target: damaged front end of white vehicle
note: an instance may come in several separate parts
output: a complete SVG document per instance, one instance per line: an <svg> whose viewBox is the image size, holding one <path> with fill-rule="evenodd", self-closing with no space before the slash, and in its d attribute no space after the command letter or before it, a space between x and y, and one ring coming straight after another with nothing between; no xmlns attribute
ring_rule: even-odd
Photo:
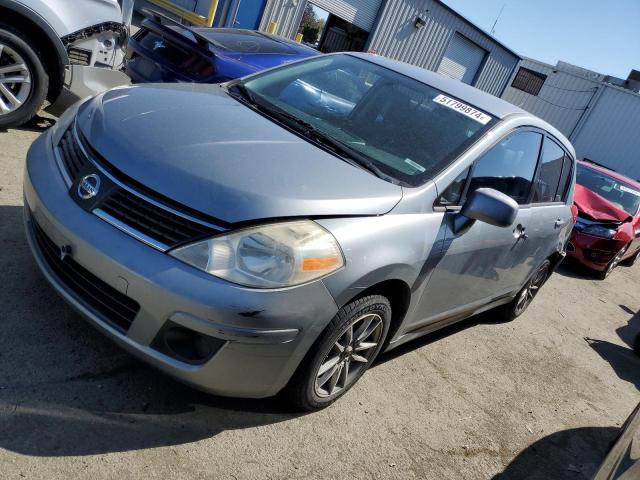
<svg viewBox="0 0 640 480"><path fill-rule="evenodd" d="M71 105L77 101L115 87L131 84L130 79L122 70L126 45L130 31L134 0L122 0L121 6L114 0L91 0L87 2L80 2L74 6L82 10L87 9L87 15L80 15L76 12L76 18L94 18L99 21L60 37L69 59L64 72L63 88L58 98L45 110L58 116ZM113 9L105 9L106 4L112 4ZM102 4L96 9L89 4ZM101 18L91 14L100 14Z"/></svg>

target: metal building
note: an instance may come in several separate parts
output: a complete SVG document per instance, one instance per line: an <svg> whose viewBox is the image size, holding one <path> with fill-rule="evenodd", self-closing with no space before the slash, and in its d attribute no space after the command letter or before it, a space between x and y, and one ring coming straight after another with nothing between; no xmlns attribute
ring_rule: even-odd
<svg viewBox="0 0 640 480"><path fill-rule="evenodd" d="M304 15L310 8L322 14L322 26L318 32L317 42L306 41L323 52L344 51L374 51L381 55L409 63L450 76L497 96L501 95L521 57L439 0L219 0L213 26L258 29L293 39L302 32ZM213 0L170 0L173 4L200 15L207 15ZM136 0L138 8L149 4L147 0Z"/></svg>
<svg viewBox="0 0 640 480"><path fill-rule="evenodd" d="M448 75L495 95L501 94L520 59L518 55L440 1L436 0L267 0L259 29L267 30L270 24L275 24L275 33L292 39L299 31L305 8L310 4L329 13L318 47L323 52L337 51L346 49L370 51Z"/></svg>
<svg viewBox="0 0 640 480"><path fill-rule="evenodd" d="M571 140L579 158L585 158L599 163L636 179L640 179L640 101L638 73L634 71L626 80L608 76L560 61L555 66L529 59L523 59L502 96L506 100L544 119L557 128Z"/></svg>

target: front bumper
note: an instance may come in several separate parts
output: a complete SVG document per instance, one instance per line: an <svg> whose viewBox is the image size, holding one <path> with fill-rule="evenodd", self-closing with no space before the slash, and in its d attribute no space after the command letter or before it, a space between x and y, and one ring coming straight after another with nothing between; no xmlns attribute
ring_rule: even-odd
<svg viewBox="0 0 640 480"><path fill-rule="evenodd" d="M199 389L219 395L258 398L274 395L285 386L309 348L338 311L335 302L321 281L293 288L267 291L241 287L210 276L140 242L80 208L70 197L55 160L51 143L51 134L47 132L34 142L28 154L24 183L25 221L28 241L38 265L48 280L64 299L101 331L131 353L172 376ZM103 282L134 300L141 306L127 330L118 329L99 311L67 285L47 261L36 239L35 228L40 228L57 246L65 246L74 261ZM225 341L213 357L204 364L194 365L177 360L154 348L154 340L167 322Z"/></svg>
<svg viewBox="0 0 640 480"><path fill-rule="evenodd" d="M597 271L604 271L609 263L624 246L624 241L603 238L590 235L579 232L574 229L571 235L567 250L567 256L576 260L588 267Z"/></svg>

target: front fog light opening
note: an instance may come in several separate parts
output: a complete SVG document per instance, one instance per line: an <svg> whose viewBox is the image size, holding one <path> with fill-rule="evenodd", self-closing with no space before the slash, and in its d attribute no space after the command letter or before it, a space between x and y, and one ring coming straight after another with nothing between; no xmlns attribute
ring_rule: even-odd
<svg viewBox="0 0 640 480"><path fill-rule="evenodd" d="M195 365L200 365L205 363L211 359L220 349L226 341L206 335L200 333L177 324L172 321L167 321L158 333L150 346L160 352L168 356L184 363Z"/></svg>

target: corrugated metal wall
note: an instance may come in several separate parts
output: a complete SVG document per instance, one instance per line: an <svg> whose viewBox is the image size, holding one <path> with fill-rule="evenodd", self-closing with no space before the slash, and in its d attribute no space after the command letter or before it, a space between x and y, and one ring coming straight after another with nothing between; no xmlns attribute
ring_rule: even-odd
<svg viewBox="0 0 640 480"><path fill-rule="evenodd" d="M381 0L313 0L314 4L363 29L369 31L373 28L378 12L380 8Z"/></svg>
<svg viewBox="0 0 640 480"><path fill-rule="evenodd" d="M587 107L592 100L600 83L583 77L557 70L556 68L547 64L528 59L523 59L519 66L541 73L547 76L542 88L537 96L533 95L512 87L510 81L501 98L528 111L552 124L566 136L569 137L584 114Z"/></svg>
<svg viewBox="0 0 640 480"><path fill-rule="evenodd" d="M579 158L588 158L605 165L634 179L640 179L640 95L618 87L606 86L585 121L579 128L572 140Z"/></svg>
<svg viewBox="0 0 640 480"><path fill-rule="evenodd" d="M588 158L636 179L640 179L640 100L640 94L603 82L606 76L562 62L555 66L524 58L519 66L547 75L546 79L538 95L532 95L509 85L502 96L506 100L542 118L557 128L571 140L575 148L578 158Z"/></svg>
<svg viewBox="0 0 640 480"><path fill-rule="evenodd" d="M436 0L385 0L369 39L368 48L376 50L379 54L436 71L447 47L454 34L458 32L487 51L488 55L475 82L474 86L495 95L501 94L519 58L490 37L453 13ZM298 28L306 2L302 0L268 0L260 27L264 31L272 20L277 23L276 33L289 38L293 38ZM420 14L426 21L426 26L420 30L415 27L414 22ZM349 0L352 4L373 2L377 4L381 0Z"/></svg>
<svg viewBox="0 0 640 480"><path fill-rule="evenodd" d="M379 54L419 66L433 71L437 70L448 44L455 33L459 33L489 52L474 85L478 88L495 95L500 95L519 59L516 55L507 50L486 34L466 22L435 0L387 0L379 17L378 25L370 37L369 48L376 50ZM419 30L414 25L414 21L419 16L423 17L427 24Z"/></svg>
<svg viewBox="0 0 640 480"><path fill-rule="evenodd" d="M271 22L275 22L277 25L275 33L278 35L289 38L294 38L300 24L306 3L306 0L268 0L262 18L259 29L265 31Z"/></svg>

